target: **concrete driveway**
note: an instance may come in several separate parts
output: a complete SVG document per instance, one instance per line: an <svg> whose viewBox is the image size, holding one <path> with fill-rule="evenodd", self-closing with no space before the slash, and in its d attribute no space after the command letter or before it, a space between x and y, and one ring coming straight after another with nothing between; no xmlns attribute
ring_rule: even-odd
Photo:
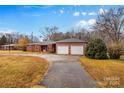
<svg viewBox="0 0 124 93"><path fill-rule="evenodd" d="M42 85L46 86L50 88L89 88L96 87L96 83L85 70L80 64L79 61L79 56L73 56L61 55L45 54L40 56L40 57L44 58L51 62L51 65L49 69L47 74L44 79L43 82L40 83L40 85Z"/></svg>
<svg viewBox="0 0 124 93"><path fill-rule="evenodd" d="M79 56L73 56L67 55L63 55L49 54L42 54L44 55L40 55L40 57L44 58L51 62L61 62L59 61L64 62L77 62L77 61L79 58Z"/></svg>

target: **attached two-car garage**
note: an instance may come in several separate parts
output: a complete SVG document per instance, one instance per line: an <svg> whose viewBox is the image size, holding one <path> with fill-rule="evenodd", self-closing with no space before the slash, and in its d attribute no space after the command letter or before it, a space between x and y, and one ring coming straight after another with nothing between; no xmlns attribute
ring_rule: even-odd
<svg viewBox="0 0 124 93"><path fill-rule="evenodd" d="M64 46L58 46L57 49L57 54L65 54L78 55L83 55L83 46L76 46L70 45L72 46L66 45Z"/></svg>
<svg viewBox="0 0 124 93"><path fill-rule="evenodd" d="M84 53L84 48L86 43L84 41L76 39L66 39L68 40L63 40L56 43L56 53L59 54L64 54L77 55L83 55Z"/></svg>

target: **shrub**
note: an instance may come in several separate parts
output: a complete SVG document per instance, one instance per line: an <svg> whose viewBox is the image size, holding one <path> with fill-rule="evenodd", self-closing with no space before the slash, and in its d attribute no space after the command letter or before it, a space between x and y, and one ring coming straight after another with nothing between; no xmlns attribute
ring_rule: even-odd
<svg viewBox="0 0 124 93"><path fill-rule="evenodd" d="M23 37L19 39L18 44L20 48L22 51L26 51L26 46L28 45L29 41L30 40L26 37Z"/></svg>
<svg viewBox="0 0 124 93"><path fill-rule="evenodd" d="M102 53L96 53L95 58L98 59L107 59L108 58L105 52L100 52Z"/></svg>
<svg viewBox="0 0 124 93"><path fill-rule="evenodd" d="M18 43L15 48L18 50L25 51L26 51L26 46L20 46Z"/></svg>
<svg viewBox="0 0 124 93"><path fill-rule="evenodd" d="M120 44L110 44L108 47L108 51L110 59L120 59L121 53L122 48Z"/></svg>
<svg viewBox="0 0 124 93"><path fill-rule="evenodd" d="M87 57L94 59L107 59L108 58L107 55L107 49L105 43L100 39L93 39L95 40L91 40L88 44L86 48L86 49L85 53Z"/></svg>
<svg viewBox="0 0 124 93"><path fill-rule="evenodd" d="M22 46L22 51L26 51L26 46L24 46L23 48Z"/></svg>

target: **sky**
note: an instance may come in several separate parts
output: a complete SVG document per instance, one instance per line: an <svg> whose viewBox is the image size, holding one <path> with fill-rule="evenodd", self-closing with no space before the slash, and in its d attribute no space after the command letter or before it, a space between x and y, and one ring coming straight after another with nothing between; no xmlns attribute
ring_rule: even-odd
<svg viewBox="0 0 124 93"><path fill-rule="evenodd" d="M103 9L107 11L108 10L112 7L118 7L116 6L112 6L94 5L89 6L87 5L78 6L80 5L71 6L67 6L59 5L54 6L40 5L41 6L33 5L27 5L29 6L23 5L8 5L10 6L5 5L1 5L0 8L0 32L18 32L24 34L30 35L32 32L38 37L40 36L39 29L43 29L48 26L57 26L61 32L65 32L69 30L74 27L83 27L88 29L93 25L94 25L96 21L97 15L103 12Z"/></svg>

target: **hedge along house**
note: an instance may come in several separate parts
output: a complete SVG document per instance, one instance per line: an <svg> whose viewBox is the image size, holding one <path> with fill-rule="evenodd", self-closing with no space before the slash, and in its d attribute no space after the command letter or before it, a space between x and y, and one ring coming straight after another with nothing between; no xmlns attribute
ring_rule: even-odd
<svg viewBox="0 0 124 93"><path fill-rule="evenodd" d="M47 41L43 41L45 42L37 43L32 43L27 45L27 51L32 52L47 52L54 53L55 51L56 45L55 47L55 42Z"/></svg>
<svg viewBox="0 0 124 93"><path fill-rule="evenodd" d="M69 39L67 39L54 42L49 41L45 41L40 43L33 43L28 45L27 47L27 51L34 52L47 52L59 54L63 54L78 55L83 55L84 53L84 49L87 43L87 42L77 39L73 38Z"/></svg>

